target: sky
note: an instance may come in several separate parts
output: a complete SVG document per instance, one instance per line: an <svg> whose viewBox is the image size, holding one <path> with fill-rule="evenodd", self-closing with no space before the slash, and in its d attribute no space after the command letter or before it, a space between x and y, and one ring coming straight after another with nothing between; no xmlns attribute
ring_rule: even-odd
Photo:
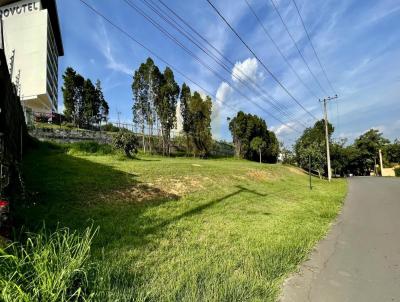
<svg viewBox="0 0 400 302"><path fill-rule="evenodd" d="M210 94L213 100L212 132L214 138L231 141L227 118L233 118L239 110L259 116L266 120L269 129L274 131L286 146L292 145L304 129L323 117L322 104L319 100L337 94L338 98L328 102L328 118L335 128L334 139L346 138L349 142L371 128L379 129L390 139L400 138L400 2L396 0L275 0L217 0L211 1L249 48L249 50L221 18L206 0L163 0L166 5L202 36L200 48L149 8L144 0L130 0L163 28L165 32L180 42L176 43L141 15L124 0L84 0L140 43L151 50L153 54L122 33L77 0L57 0L61 25L65 54L60 60L60 86L62 86L62 74L69 65L85 77L102 82L104 94L110 106L110 120L131 123L133 102L131 85L134 72L150 55L162 71L168 64L174 71L176 80L180 85L184 82L204 95ZM170 12L157 0L147 0L163 9L156 10L163 16ZM311 45L294 3L296 3L310 38ZM61 96L59 110L63 108Z"/></svg>

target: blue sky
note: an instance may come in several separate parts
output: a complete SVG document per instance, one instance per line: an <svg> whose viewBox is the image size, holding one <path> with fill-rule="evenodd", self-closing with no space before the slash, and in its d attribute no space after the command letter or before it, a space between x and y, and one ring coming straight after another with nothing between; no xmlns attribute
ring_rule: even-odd
<svg viewBox="0 0 400 302"><path fill-rule="evenodd" d="M396 0L296 0L316 50L339 99L329 105L329 116L336 129L335 137L347 138L351 141L369 128L376 128L384 132L385 136L393 139L400 136L400 2ZM212 129L215 138L231 140L226 119L235 115L236 111L241 110L261 116L287 145L291 145L305 127L313 124L314 120L273 80L271 76L230 30L205 0L190 1L164 0L178 15L185 19L236 66L229 66L229 73L145 6L140 0L131 0L159 22L199 58L218 72L220 78L211 72L169 39L122 0L85 0L165 60L213 94L214 106ZM77 0L57 0L66 55L60 61L60 76L67 66L71 66L84 76L94 80L100 79L111 110L110 119L116 121L118 111L122 121L131 122L132 93L131 88L133 72L150 54L85 7ZM257 21L244 0L213 0L215 5L249 45L264 64L299 102L314 116L322 118L321 104L309 91L320 98L333 94L318 64L294 6L292 0L275 0L277 7L311 70L320 83L322 89L308 70L269 0L248 0L270 34L306 86L300 81L280 55ZM236 79L244 74L263 89L257 93ZM266 102L265 92L274 97L290 116L286 116ZM179 84L185 81L194 90L202 90L175 72L176 79ZM160 69L164 69L166 64L154 58ZM285 123L279 123L264 111L269 112ZM60 99L60 109L64 107Z"/></svg>

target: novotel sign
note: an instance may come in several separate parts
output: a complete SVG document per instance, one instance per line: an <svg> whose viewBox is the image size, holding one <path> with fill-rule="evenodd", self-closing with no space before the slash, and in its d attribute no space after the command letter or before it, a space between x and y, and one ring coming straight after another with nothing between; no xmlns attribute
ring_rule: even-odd
<svg viewBox="0 0 400 302"><path fill-rule="evenodd" d="M11 16L14 16L23 14L29 12L38 11L41 9L39 1L20 1L13 4L7 6L1 7L0 8L0 18L7 18Z"/></svg>

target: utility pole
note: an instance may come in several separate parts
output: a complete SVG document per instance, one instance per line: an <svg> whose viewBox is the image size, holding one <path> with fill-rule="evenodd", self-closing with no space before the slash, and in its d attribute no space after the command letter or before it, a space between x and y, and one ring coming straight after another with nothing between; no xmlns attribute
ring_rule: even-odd
<svg viewBox="0 0 400 302"><path fill-rule="evenodd" d="M338 98L337 94L333 97L328 97L319 102L323 102L324 103L324 113L325 127L326 145L326 149L327 155L326 153L327 158L328 176L328 180L330 183L332 176L331 166L330 155L329 136L328 122L327 107L327 102Z"/></svg>

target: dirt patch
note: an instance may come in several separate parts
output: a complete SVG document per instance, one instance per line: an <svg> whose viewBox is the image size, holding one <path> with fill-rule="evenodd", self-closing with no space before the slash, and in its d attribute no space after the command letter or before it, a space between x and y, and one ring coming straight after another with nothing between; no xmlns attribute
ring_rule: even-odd
<svg viewBox="0 0 400 302"><path fill-rule="evenodd" d="M114 191L112 193L101 197L104 199L110 201L136 202L140 203L142 202L156 200L164 199L175 200L179 198L179 195L159 189L152 184L140 184L127 188Z"/></svg>
<svg viewBox="0 0 400 302"><path fill-rule="evenodd" d="M305 173L302 169L294 167L289 166L289 167L286 168L293 173L300 175L304 175Z"/></svg>
<svg viewBox="0 0 400 302"><path fill-rule="evenodd" d="M249 178L253 180L260 181L268 180L270 177L268 176L270 176L268 172L263 170L252 170L246 173L246 174Z"/></svg>
<svg viewBox="0 0 400 302"><path fill-rule="evenodd" d="M207 179L188 176L187 176L177 179L169 179L167 182L165 179L159 180L157 182L157 186L162 186L168 193L177 195L181 196L186 194L192 192L202 189L205 189L203 185L206 180Z"/></svg>
<svg viewBox="0 0 400 302"><path fill-rule="evenodd" d="M116 190L109 194L102 195L101 199L106 201L125 202L136 202L140 203L143 202L161 200L165 199L170 200L175 200L189 193L204 189L206 187L205 184L209 179L205 177L186 176L181 178L172 178L168 179L160 178L156 179L151 183L143 183L134 185L128 188Z"/></svg>

